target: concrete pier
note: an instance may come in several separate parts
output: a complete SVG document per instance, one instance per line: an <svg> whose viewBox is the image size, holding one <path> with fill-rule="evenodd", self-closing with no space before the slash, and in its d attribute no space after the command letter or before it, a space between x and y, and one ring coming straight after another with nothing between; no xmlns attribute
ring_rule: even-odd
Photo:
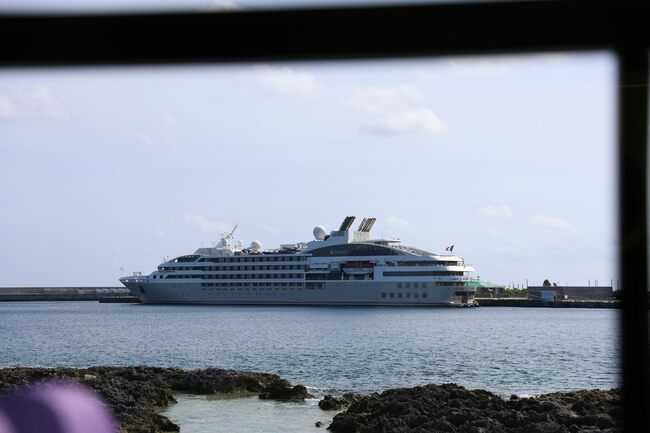
<svg viewBox="0 0 650 433"><path fill-rule="evenodd" d="M532 300L527 298L475 298L475 301L482 307L501 307L505 306L509 307L546 308L622 308L619 300L571 300L549 301Z"/></svg>
<svg viewBox="0 0 650 433"><path fill-rule="evenodd" d="M123 287L4 287L0 289L0 302L21 301L99 301L102 297L115 296L127 296L131 294L129 290Z"/></svg>
<svg viewBox="0 0 650 433"><path fill-rule="evenodd" d="M112 296L100 297L99 299L99 303L141 303L141 301L136 297L132 295L125 295L123 296Z"/></svg>

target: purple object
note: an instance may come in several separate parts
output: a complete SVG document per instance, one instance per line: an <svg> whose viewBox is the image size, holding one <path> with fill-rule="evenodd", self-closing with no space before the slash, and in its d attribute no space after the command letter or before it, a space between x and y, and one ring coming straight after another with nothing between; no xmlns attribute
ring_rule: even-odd
<svg viewBox="0 0 650 433"><path fill-rule="evenodd" d="M103 402L98 395L88 389L76 384L57 382L41 382L7 395L0 399L0 433L117 433L117 427L109 408Z"/></svg>

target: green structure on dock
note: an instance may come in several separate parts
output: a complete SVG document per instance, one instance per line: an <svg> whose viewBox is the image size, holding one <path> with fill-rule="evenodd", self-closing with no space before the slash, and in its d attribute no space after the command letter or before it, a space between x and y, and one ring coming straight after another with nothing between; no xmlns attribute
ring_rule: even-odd
<svg viewBox="0 0 650 433"><path fill-rule="evenodd" d="M468 282L467 285L472 287L476 287L476 297L490 297L493 295L497 295L505 289L504 285L497 284L487 281L482 280L477 275L476 279Z"/></svg>

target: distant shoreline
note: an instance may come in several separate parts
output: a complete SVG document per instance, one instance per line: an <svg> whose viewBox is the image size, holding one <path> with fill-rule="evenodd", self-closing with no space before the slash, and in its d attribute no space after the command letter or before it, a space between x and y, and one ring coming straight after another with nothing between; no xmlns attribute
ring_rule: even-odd
<svg viewBox="0 0 650 433"><path fill-rule="evenodd" d="M622 308L622 303L618 300L570 300L550 301L532 300L525 298L475 298L475 301L482 307L514 307L537 308L593 308L616 309Z"/></svg>

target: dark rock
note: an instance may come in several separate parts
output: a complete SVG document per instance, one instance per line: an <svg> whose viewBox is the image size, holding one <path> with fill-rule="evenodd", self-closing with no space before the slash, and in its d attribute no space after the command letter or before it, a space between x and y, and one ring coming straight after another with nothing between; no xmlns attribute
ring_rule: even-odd
<svg viewBox="0 0 650 433"><path fill-rule="evenodd" d="M334 397L330 395L326 395L323 399L319 401L318 406L323 410L340 410L351 405L353 403L357 401L361 398L361 395L353 393L346 393L339 397Z"/></svg>
<svg viewBox="0 0 650 433"><path fill-rule="evenodd" d="M388 390L382 393L358 397L346 411L336 415L328 428L334 433L364 433L368 432L399 433L447 432L460 433L553 433L622 432L620 390L587 390L572 392L546 394L535 398L523 398L512 396L507 400L484 390L469 390L454 384L444 384ZM332 397L326 397L320 402L327 406L334 406L338 402Z"/></svg>
<svg viewBox="0 0 650 433"><path fill-rule="evenodd" d="M448 421L443 417L443 418L431 421L424 423L420 426L424 431L449 432L453 433L457 431L456 427Z"/></svg>
<svg viewBox="0 0 650 433"><path fill-rule="evenodd" d="M259 399L288 400L302 400L313 397L303 385L298 385L292 386L287 380L277 378L279 379L272 382L265 388L263 392L259 394Z"/></svg>
<svg viewBox="0 0 650 433"><path fill-rule="evenodd" d="M315 424L315 426L319 428L322 427L323 423L321 421L317 421Z"/></svg>
<svg viewBox="0 0 650 433"><path fill-rule="evenodd" d="M139 433L178 432L181 428L157 411L176 402L172 392L182 392L200 394L229 393L234 392L265 393L271 390L277 393L278 384L282 384L281 388L287 390L288 399L298 399L310 395L302 385L292 387L290 383L273 374L269 374L218 369L209 369L188 371L175 368L139 367L95 367L86 369L64 368L8 368L0 369L0 391L8 391L37 381L54 379L79 383L84 385L98 393L112 410L118 422L122 433Z"/></svg>

